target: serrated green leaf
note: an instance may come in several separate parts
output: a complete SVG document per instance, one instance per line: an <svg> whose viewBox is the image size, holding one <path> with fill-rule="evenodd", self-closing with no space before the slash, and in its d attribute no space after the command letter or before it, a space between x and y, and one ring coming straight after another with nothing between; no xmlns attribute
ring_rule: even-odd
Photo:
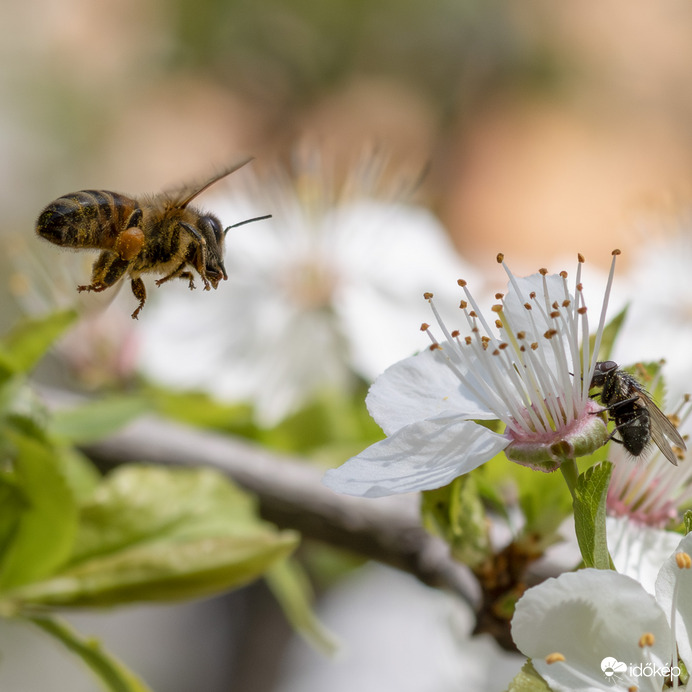
<svg viewBox="0 0 692 692"><path fill-rule="evenodd" d="M289 558L276 563L266 572L265 577L267 583L280 605L288 620L296 631L310 644L318 650L328 655L333 654L338 647L336 639L320 622L317 618L312 607L313 596L312 589L307 576L299 563Z"/></svg>
<svg viewBox="0 0 692 692"><path fill-rule="evenodd" d="M290 554L297 545L298 537L294 532L281 532L256 517L252 500L218 472L208 469L170 469L132 465L121 467L106 478L83 508L73 556L65 568L49 580L14 591L11 595L15 600L48 605L107 606L138 601L167 601L206 596L243 585L264 573L272 564Z"/></svg>
<svg viewBox="0 0 692 692"><path fill-rule="evenodd" d="M150 406L146 399L135 396L112 396L96 400L68 409L63 409L55 412L49 424L49 434L56 438L68 441L74 444L84 444L101 439L113 433L128 423L149 410Z"/></svg>
<svg viewBox="0 0 692 692"><path fill-rule="evenodd" d="M613 565L607 548L605 517L606 519L606 500L608 487L613 465L609 462L603 462L588 469L578 477L575 489L574 506L575 529L581 553L586 567L593 567L601 569L612 569Z"/></svg>
<svg viewBox="0 0 692 692"><path fill-rule="evenodd" d="M78 635L61 620L50 617L30 617L26 619L59 641L82 660L85 665L93 672L105 690L109 692L151 692L149 687L130 671L125 666L103 650L98 642L92 638L83 638Z"/></svg>
<svg viewBox="0 0 692 692"><path fill-rule="evenodd" d="M21 509L16 526L0 557L0 589L7 590L45 577L66 561L71 551L77 528L77 505L60 467L54 450L41 442L6 427L2 433L12 446L14 451L11 470L6 472L5 481L12 484L21 497Z"/></svg>
<svg viewBox="0 0 692 692"><path fill-rule="evenodd" d="M16 325L0 342L1 356L0 363L4 360L12 364L14 371L26 373L41 359L56 339L64 333L66 329L76 321L77 313L73 309L49 314L40 318L26 318Z"/></svg>
<svg viewBox="0 0 692 692"><path fill-rule="evenodd" d="M519 673L515 677L507 688L507 692L551 692L551 689L543 679L536 671L531 662L527 661L524 665Z"/></svg>

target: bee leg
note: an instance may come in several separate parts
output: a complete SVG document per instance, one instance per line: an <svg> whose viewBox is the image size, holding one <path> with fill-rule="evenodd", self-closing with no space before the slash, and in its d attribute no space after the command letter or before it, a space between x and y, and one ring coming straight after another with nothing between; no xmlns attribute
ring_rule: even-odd
<svg viewBox="0 0 692 692"><path fill-rule="evenodd" d="M188 283L190 291L195 289L194 279L194 275L191 273L193 272L186 271L182 273L181 272L180 278L183 279L188 279L189 285Z"/></svg>
<svg viewBox="0 0 692 692"><path fill-rule="evenodd" d="M138 315L145 303L146 299L146 290L145 285L141 278L136 278L131 280L131 288L134 295L139 301L139 305L131 315L132 319L138 319Z"/></svg>
<svg viewBox="0 0 692 692"><path fill-rule="evenodd" d="M92 283L89 285L81 285L77 287L78 292L87 291L101 292L112 286L123 276L130 266L130 260L123 259L115 252L109 250L105 250L99 255L92 268Z"/></svg>
<svg viewBox="0 0 692 692"><path fill-rule="evenodd" d="M185 266L187 265L187 261L183 261L174 271L160 279L156 280L157 287L166 282L172 279L180 277L181 278L187 278L190 283L190 289L194 289L194 284L192 280L192 275L190 272L184 271Z"/></svg>
<svg viewBox="0 0 692 692"><path fill-rule="evenodd" d="M197 247L190 247L188 253L187 262L193 265L199 274L204 284L204 290L210 290L211 286L206 276L206 241L202 235L190 224L186 222L181 222L180 226L190 233L197 242Z"/></svg>

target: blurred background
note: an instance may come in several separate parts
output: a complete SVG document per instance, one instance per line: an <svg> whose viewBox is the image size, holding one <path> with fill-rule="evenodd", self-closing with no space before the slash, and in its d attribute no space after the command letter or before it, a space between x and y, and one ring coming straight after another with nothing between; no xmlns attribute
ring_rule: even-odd
<svg viewBox="0 0 692 692"><path fill-rule="evenodd" d="M632 216L643 206L685 191L691 166L690 12L686 3L568 3L437 0L424 6L413 0L353 0L167 1L105 0L97 6L85 0L9 2L0 9L7 36L1 48L4 67L0 80L0 198L4 212L3 232L30 233L38 211L53 198L72 190L94 187L141 194L202 176L248 153L264 160L290 149L300 137L309 136L340 156L376 142L401 162L430 166L422 192L465 254L481 262L499 250L530 258L577 248L595 261L627 240Z"/></svg>
<svg viewBox="0 0 692 692"><path fill-rule="evenodd" d="M16 253L33 252L35 219L46 203L71 190L98 188L139 194L194 180L250 154L259 164L284 159L306 138L337 168L364 146L386 149L392 170L426 170L416 198L438 218L466 263L481 275L495 265L495 253L505 251L518 274L580 251L597 266L607 267L613 247L623 249L623 268L648 236L666 232L687 206L692 159L692 5L651 0L584 2L469 0L128 0L6 0L0 6L2 71L0 75L0 198L3 240L11 250L0 258L3 330L15 321L22 309L12 297ZM258 587L198 605L136 611L76 621L97 635L157 689L175 690L308 690L310 670L323 689L336 689L345 669L305 652ZM4 624L0 630L0 689L16 692L44 689L92 690L70 661L62 673L62 654L45 666L54 682L42 687L31 665L52 647ZM411 676L389 687L386 677L413 657L395 640L381 660L362 663L369 672L358 678L359 689L467 689ZM421 599L446 612L438 597L406 582L398 608L381 597L382 618ZM383 580L375 574L354 599L381 592ZM347 625L336 616L327 624L343 639ZM52 262L68 255L45 245ZM257 630L258 617L273 624ZM221 185L233 189L233 175Z"/></svg>

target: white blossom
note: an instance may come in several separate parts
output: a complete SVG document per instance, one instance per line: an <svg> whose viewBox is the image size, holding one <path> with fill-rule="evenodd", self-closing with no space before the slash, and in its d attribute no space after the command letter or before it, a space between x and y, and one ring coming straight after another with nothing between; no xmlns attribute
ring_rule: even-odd
<svg viewBox="0 0 692 692"><path fill-rule="evenodd" d="M563 461L591 453L609 439L600 406L588 396L596 361L615 264L615 250L593 349L589 346L589 324L580 281L582 257L579 262L572 296L566 272L550 276L546 269L528 278L516 278L498 255L511 281L506 295L497 293L492 324L484 317L465 281L458 281L465 295L460 305L466 330L448 330L430 294L426 294L445 339L439 343L425 323L422 327L434 342L431 347L390 367L373 384L367 398L368 409L388 437L325 475L324 484L339 492L372 497L439 487L484 463L503 450L509 459L535 469L553 472ZM498 421L504 429L496 431L478 421Z"/></svg>
<svg viewBox="0 0 692 692"><path fill-rule="evenodd" d="M655 584L655 595L647 592L641 584L631 577L609 570L586 569L552 578L528 590L518 602L512 624L513 638L519 649L531 659L535 668L554 691L591 692L595 690L662 690L671 673L676 687L679 657L689 669L692 661L690 638L692 631L692 534L682 538L676 549L661 565Z"/></svg>
<svg viewBox="0 0 692 692"><path fill-rule="evenodd" d="M606 521L608 548L617 570L638 580L648 592L653 593L657 573L663 561L679 542L680 534L670 529L680 523L684 510L690 507L692 500L692 460L689 452L676 448L680 461L679 466L673 466L654 445L646 460L633 460L621 445L610 445L609 460L614 464L606 501ZM680 432L685 433L692 407L688 396L671 417L680 424Z"/></svg>

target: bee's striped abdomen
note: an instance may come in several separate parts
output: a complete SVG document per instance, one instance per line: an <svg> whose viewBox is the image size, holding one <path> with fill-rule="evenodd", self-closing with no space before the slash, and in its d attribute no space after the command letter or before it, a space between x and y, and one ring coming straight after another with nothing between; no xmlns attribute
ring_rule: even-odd
<svg viewBox="0 0 692 692"><path fill-rule="evenodd" d="M47 206L40 215L37 224L37 233L57 245L68 247L105 249L113 247L119 233L126 227L127 221L137 206L135 200L118 193L95 190L86 190L62 196Z"/></svg>

